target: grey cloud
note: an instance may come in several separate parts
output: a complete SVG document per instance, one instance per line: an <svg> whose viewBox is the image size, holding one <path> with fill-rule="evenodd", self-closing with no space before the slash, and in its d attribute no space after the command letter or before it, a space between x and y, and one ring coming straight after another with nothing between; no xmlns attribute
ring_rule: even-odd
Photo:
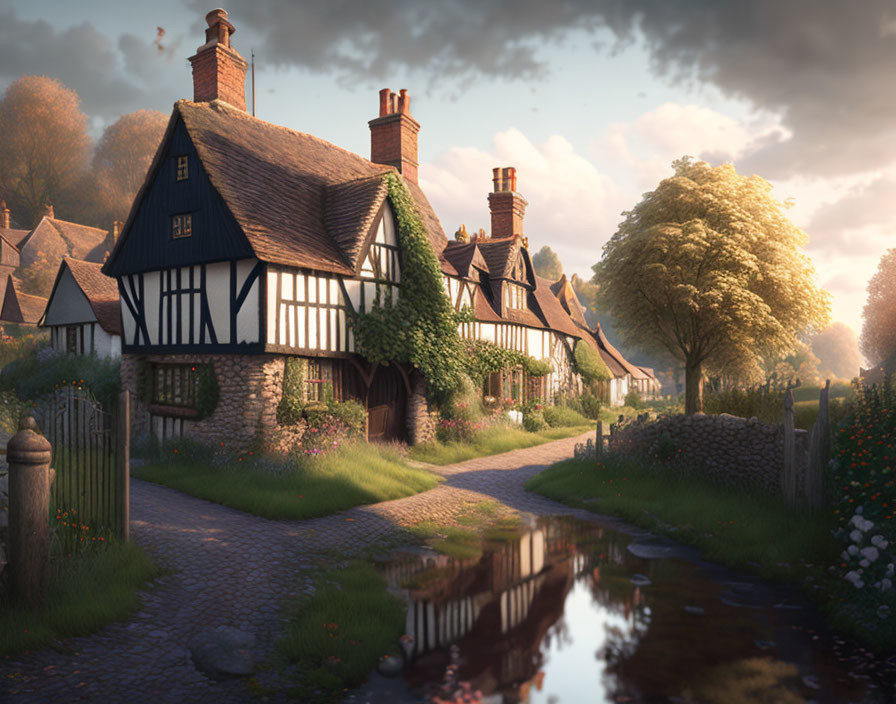
<svg viewBox="0 0 896 704"><path fill-rule="evenodd" d="M473 78L526 79L547 76L547 67L539 60L537 48L544 43L562 41L568 30L610 28L618 40L615 46L595 41L597 53L610 51L642 39L649 50L653 71L672 80L713 84L730 97L749 99L758 107L781 113L792 136L778 135L754 146L737 167L777 179L801 173L826 176L863 171L896 159L896 135L892 115L896 113L896 90L892 90L892 67L896 65L896 35L886 28L894 26L896 7L888 0L863 0L859 2L819 2L815 0L728 2L711 0L521 0L485 3L478 0L445 0L423 3L416 0L343 0L297 3L292 0L231 0L228 8L236 25L246 25L264 41L266 60L279 65L300 65L316 70L330 70L351 80L387 79L390 71L416 67L428 73L432 80ZM191 9L201 14L209 8L203 0L184 0Z"/></svg>
<svg viewBox="0 0 896 704"><path fill-rule="evenodd" d="M891 231L896 224L896 213L892 210L896 194L896 179L885 175L864 186L854 189L838 200L825 204L817 209L806 229L810 236L810 249L836 251L845 255L868 254L879 250L881 242L860 231L864 228L877 226Z"/></svg>
<svg viewBox="0 0 896 704"><path fill-rule="evenodd" d="M168 109L180 94L178 81L172 79L173 74L183 71L180 62L172 61L159 53L152 44L153 35L144 39L129 35L122 36L117 44L88 22L57 31L50 23L43 20L31 21L20 19L14 10L0 10L0 84L10 82L26 74L38 74L57 78L77 92L82 99L82 108L89 114L111 120L121 114L142 108Z"/></svg>

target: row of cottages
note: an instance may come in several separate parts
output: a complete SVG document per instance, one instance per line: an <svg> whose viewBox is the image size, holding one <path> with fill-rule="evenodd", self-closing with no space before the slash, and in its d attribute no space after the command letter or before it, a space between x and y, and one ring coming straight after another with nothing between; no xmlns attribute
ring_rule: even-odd
<svg viewBox="0 0 896 704"><path fill-rule="evenodd" d="M417 136L420 126L410 114L408 95L380 91L379 116L369 122L372 158L368 160L314 137L260 120L245 112L245 61L229 43L234 29L223 9L207 14L206 42L192 58L194 101L177 101L162 142L103 272L117 279L121 301L123 385L139 397L132 415L135 434L149 432L163 439L186 434L216 443L240 446L273 432L287 355L307 359L306 400L318 400L327 387L337 400L358 399L368 408L369 438L421 440L431 431L424 381L416 371L398 364L373 365L356 354L350 314L370 309L378 295L396 297L400 289L402 254L385 176L398 172L412 196L442 270L446 292L457 307L470 306L476 317L461 333L554 361L554 372L535 393L543 395L578 384L570 360L577 339L600 348L600 339L570 317L548 281L535 276L521 228L525 202L515 189L515 175L508 169L495 174L495 191L489 195L493 237L479 242L449 242L417 180ZM196 404L199 366L214 365L220 401L211 417L199 419ZM522 399L528 382L520 372L488 381L490 393Z"/></svg>
<svg viewBox="0 0 896 704"><path fill-rule="evenodd" d="M38 323L47 305L48 299L23 292L21 279L24 271L42 259L47 262L60 261L66 256L101 264L113 245L107 230L69 222L55 217L53 206L48 204L34 228L26 230L11 227L11 213L5 202L0 201L0 297L0 322L34 326Z"/></svg>

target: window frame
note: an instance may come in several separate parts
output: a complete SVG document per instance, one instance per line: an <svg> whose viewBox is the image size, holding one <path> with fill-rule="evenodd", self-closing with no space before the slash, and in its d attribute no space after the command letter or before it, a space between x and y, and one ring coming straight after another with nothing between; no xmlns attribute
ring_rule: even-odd
<svg viewBox="0 0 896 704"><path fill-rule="evenodd" d="M150 382L151 386L150 397L150 404L154 406L195 411L198 393L198 377L196 364L186 363L153 363L150 368Z"/></svg>
<svg viewBox="0 0 896 704"><path fill-rule="evenodd" d="M179 213L171 216L171 239L183 239L191 237L193 233L192 226L192 213Z"/></svg>
<svg viewBox="0 0 896 704"><path fill-rule="evenodd" d="M175 158L175 165L176 179L178 182L188 180L189 178L189 155L177 155Z"/></svg>

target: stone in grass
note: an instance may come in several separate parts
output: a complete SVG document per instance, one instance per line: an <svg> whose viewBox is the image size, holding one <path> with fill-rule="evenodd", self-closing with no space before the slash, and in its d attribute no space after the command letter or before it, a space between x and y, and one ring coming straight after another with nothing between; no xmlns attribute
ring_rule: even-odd
<svg viewBox="0 0 896 704"><path fill-rule="evenodd" d="M250 649L254 644L255 640L252 634L227 626L205 629L193 636L188 645L196 668L211 678L217 680L250 675L254 672L255 663Z"/></svg>
<svg viewBox="0 0 896 704"><path fill-rule="evenodd" d="M651 584L651 580L646 576L642 574L636 573L631 576L630 580L633 585L638 586L646 586Z"/></svg>
<svg viewBox="0 0 896 704"><path fill-rule="evenodd" d="M376 668L380 674L386 677L394 677L401 673L403 666L403 662L401 658L392 655L381 657Z"/></svg>

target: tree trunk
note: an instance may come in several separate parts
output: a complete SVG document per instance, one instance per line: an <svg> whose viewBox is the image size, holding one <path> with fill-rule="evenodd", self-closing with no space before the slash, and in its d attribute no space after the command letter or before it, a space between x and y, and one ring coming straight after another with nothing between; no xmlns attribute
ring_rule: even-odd
<svg viewBox="0 0 896 704"><path fill-rule="evenodd" d="M694 362L689 360L686 364L685 371L685 414L690 415L703 411L703 389L702 366L702 362Z"/></svg>

